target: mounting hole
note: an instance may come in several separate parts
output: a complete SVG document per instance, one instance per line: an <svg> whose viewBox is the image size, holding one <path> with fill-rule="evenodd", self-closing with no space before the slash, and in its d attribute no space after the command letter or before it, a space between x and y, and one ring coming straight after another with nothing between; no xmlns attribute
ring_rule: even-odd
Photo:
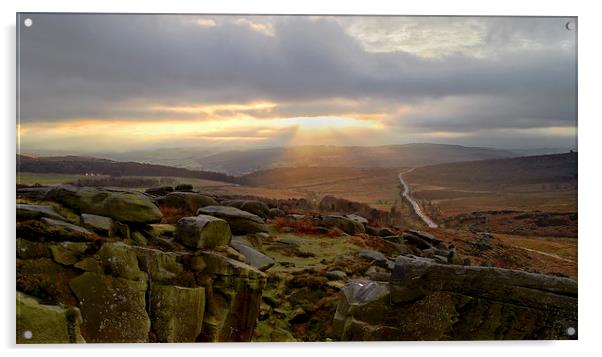
<svg viewBox="0 0 602 357"><path fill-rule="evenodd" d="M30 18L26 18L24 21L24 25L27 27L31 27L33 23L32 19Z"/></svg>
<svg viewBox="0 0 602 357"><path fill-rule="evenodd" d="M568 327L566 331L567 335L572 336L574 336L576 332L576 329L573 327Z"/></svg>
<svg viewBox="0 0 602 357"><path fill-rule="evenodd" d="M574 22L570 21L565 24L565 28L570 31L575 29L576 26Z"/></svg>
<svg viewBox="0 0 602 357"><path fill-rule="evenodd" d="M27 330L23 332L23 336L24 338L29 340L30 339L33 337L33 333L29 330Z"/></svg>

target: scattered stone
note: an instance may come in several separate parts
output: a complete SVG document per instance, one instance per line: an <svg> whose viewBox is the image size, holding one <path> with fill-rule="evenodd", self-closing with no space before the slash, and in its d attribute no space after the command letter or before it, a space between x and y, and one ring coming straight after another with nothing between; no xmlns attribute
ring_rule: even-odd
<svg viewBox="0 0 602 357"><path fill-rule="evenodd" d="M363 250L358 253L358 257L366 258L366 259L378 262L385 262L387 259L383 253L377 251L371 250Z"/></svg>
<svg viewBox="0 0 602 357"><path fill-rule="evenodd" d="M207 249L219 246L224 246L230 244L232 235L228 223L222 219L206 215L200 215L196 217L185 217L180 219L177 224L175 236L177 240L181 242L188 247L198 249Z"/></svg>
<svg viewBox="0 0 602 357"><path fill-rule="evenodd" d="M326 227L331 228L337 228L348 234L352 235L360 233L365 233L365 229L363 224L357 222L345 217L332 215L323 217L321 224Z"/></svg>
<svg viewBox="0 0 602 357"><path fill-rule="evenodd" d="M334 271L330 271L326 272L326 277L331 280L343 280L347 279L347 275L345 272L338 270L332 270Z"/></svg>
<svg viewBox="0 0 602 357"><path fill-rule="evenodd" d="M222 205L234 207L239 209L243 211L249 212L254 214L265 219L266 218L270 217L270 210L268 206L263 202L255 200L226 200L221 202Z"/></svg>
<svg viewBox="0 0 602 357"><path fill-rule="evenodd" d="M431 238L435 238L433 236L427 233L415 231L410 230L403 233L401 238L410 244L413 245L422 250L433 248L433 242L436 242Z"/></svg>
<svg viewBox="0 0 602 357"><path fill-rule="evenodd" d="M368 219L356 214L348 214L344 217L347 218L351 220L361 224L365 226L368 224Z"/></svg>
<svg viewBox="0 0 602 357"><path fill-rule="evenodd" d="M395 236L395 233L388 228L385 227L383 228L374 227L370 226L366 226L366 233L370 235L382 237Z"/></svg>
<svg viewBox="0 0 602 357"><path fill-rule="evenodd" d="M293 221L301 221L307 219L307 217L306 215L298 214L290 214L286 216L287 219Z"/></svg>
<svg viewBox="0 0 602 357"><path fill-rule="evenodd" d="M273 259L267 256L251 247L251 246L239 243L233 241L231 244L233 248L237 250L241 254L245 257L246 263L262 271L265 271L272 267L275 263Z"/></svg>
<svg viewBox="0 0 602 357"><path fill-rule="evenodd" d="M271 208L269 211L268 216L271 218L283 217L286 216L286 212L278 208Z"/></svg>
<svg viewBox="0 0 602 357"><path fill-rule="evenodd" d="M56 211L53 206L47 205L20 204L19 204L16 204L16 216L17 222L22 221L33 219L39 219L44 217L63 221L66 219Z"/></svg>
<svg viewBox="0 0 602 357"><path fill-rule="evenodd" d="M223 219L227 221L233 234L242 235L254 233L264 232L268 231L266 224L262 218L249 212L243 211L234 207L226 206L207 206L201 208L197 211L197 215L208 215Z"/></svg>

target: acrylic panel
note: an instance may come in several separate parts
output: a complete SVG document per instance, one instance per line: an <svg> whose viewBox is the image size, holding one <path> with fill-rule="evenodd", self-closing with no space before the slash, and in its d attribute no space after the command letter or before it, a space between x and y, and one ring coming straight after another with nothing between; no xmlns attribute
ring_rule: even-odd
<svg viewBox="0 0 602 357"><path fill-rule="evenodd" d="M577 17L316 16L169 14L18 13L17 22L16 343L126 343L577 339Z"/></svg>

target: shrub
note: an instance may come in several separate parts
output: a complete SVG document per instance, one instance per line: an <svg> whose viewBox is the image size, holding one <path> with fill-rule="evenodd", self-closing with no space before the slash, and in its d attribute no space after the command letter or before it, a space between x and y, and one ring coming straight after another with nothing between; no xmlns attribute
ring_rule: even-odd
<svg viewBox="0 0 602 357"><path fill-rule="evenodd" d="M161 222L167 224L175 224L181 218L185 216L184 210L180 208L169 207L165 206L160 206L159 208L163 215L163 218Z"/></svg>

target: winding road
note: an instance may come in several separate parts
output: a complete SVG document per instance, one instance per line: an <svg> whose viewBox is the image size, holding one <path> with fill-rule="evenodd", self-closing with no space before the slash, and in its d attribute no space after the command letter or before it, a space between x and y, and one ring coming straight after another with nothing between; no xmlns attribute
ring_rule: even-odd
<svg viewBox="0 0 602 357"><path fill-rule="evenodd" d="M411 197L409 185L405 182L402 175L408 173L414 170L414 168L409 169L403 172L398 175L400 182L404 189L402 193L402 197L408 200L412 206L415 212L424 222L428 227L433 228L437 228L438 226L422 209L416 201Z"/></svg>

